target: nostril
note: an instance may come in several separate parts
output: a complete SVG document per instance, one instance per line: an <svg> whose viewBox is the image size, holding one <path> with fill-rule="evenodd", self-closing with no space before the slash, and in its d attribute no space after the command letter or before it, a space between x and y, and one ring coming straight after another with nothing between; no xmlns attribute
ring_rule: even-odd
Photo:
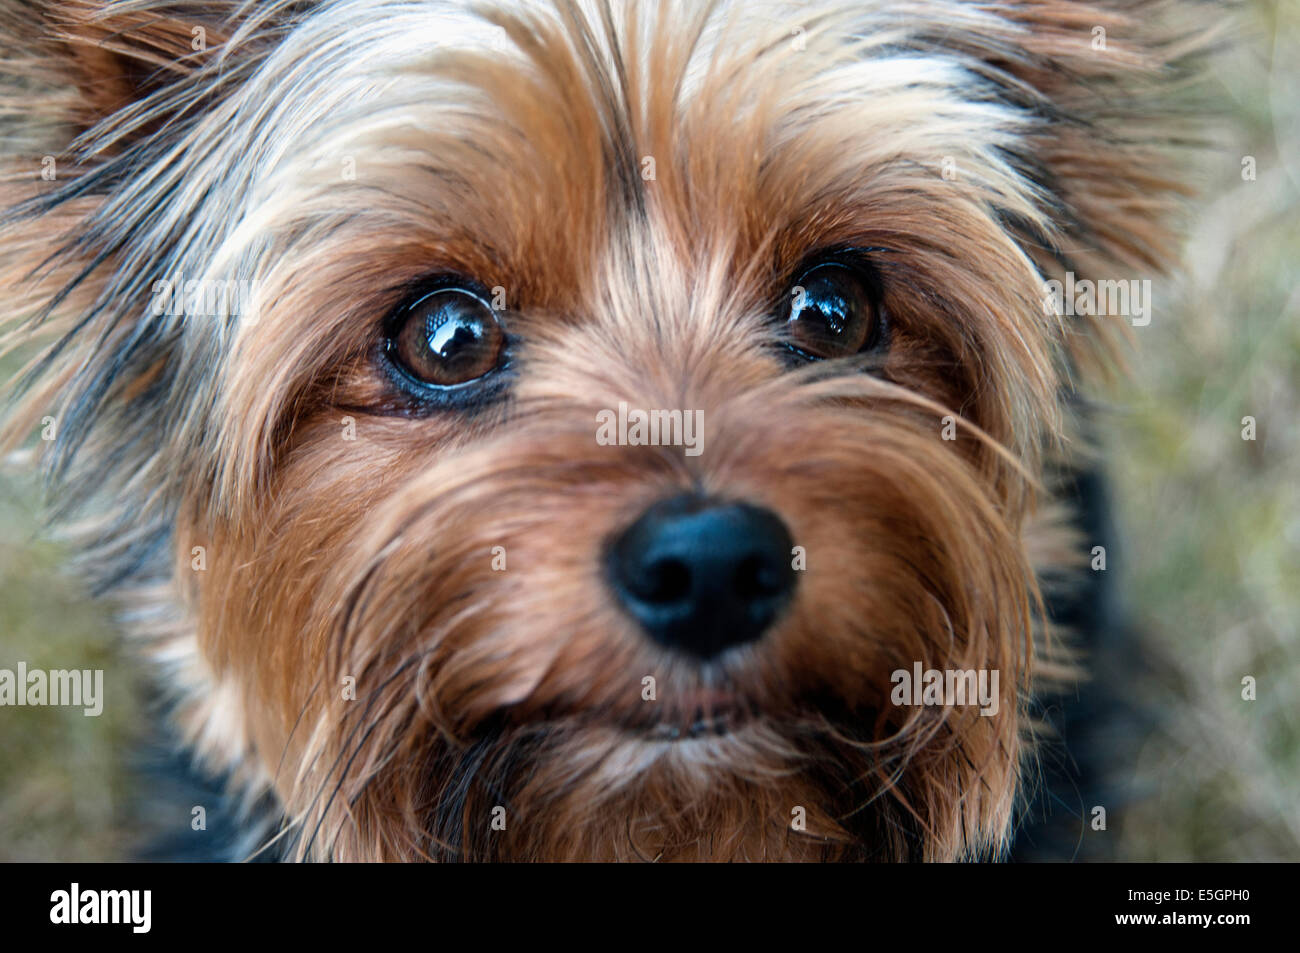
<svg viewBox="0 0 1300 953"><path fill-rule="evenodd" d="M733 581L733 591L743 599L766 599L780 594L786 586L780 570L770 560L759 554L752 554L743 560L739 565Z"/></svg>
<svg viewBox="0 0 1300 953"><path fill-rule="evenodd" d="M691 593L691 573L686 564L679 559L665 558L654 562L645 568L638 585L633 585L634 594L647 602L670 605L687 599Z"/></svg>

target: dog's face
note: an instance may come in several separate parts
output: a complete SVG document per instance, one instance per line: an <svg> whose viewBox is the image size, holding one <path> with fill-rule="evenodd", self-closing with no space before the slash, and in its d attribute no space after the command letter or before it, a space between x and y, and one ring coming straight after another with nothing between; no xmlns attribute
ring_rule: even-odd
<svg viewBox="0 0 1300 953"><path fill-rule="evenodd" d="M1027 529L1044 454L1064 435L1059 395L1076 333L1043 307L1043 279L1061 265L1148 264L1161 240L1153 217L1158 183L1137 189L1134 143L1101 145L1089 129L1090 80L1112 91L1149 63L1115 13L1072 8L920 0L910 3L553 6L528 2L471 14L446 3L335 2L212 27L214 51L186 57L176 79L151 78L92 144L99 170L82 173L82 195L46 202L113 257L67 299L101 329L98 350L44 391L88 442L118 439L141 538L122 545L123 563L161 539L164 598L185 608L157 638L182 693L180 718L199 750L253 789L272 788L307 855L349 858L591 858L966 857L1003 844L1018 787L1037 591ZM922 667L1001 673L994 708L896 705L890 673ZM206 314L199 300L157 298L177 281L250 281L243 315ZM151 55L191 37L182 3L150 27ZM78 19L70 31L82 71L104 70L83 51L108 27ZM658 444L625 435L642 410L664 429ZM1118 32L1110 60L1092 48L1094 23Z"/></svg>

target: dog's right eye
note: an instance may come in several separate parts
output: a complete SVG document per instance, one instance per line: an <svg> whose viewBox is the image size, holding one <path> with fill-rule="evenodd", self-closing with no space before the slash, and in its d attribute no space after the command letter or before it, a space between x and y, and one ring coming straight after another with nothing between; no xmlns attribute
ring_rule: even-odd
<svg viewBox="0 0 1300 953"><path fill-rule="evenodd" d="M790 307L785 322L788 348L806 359L817 360L848 356L876 346L882 339L884 319L877 291L868 273L845 262L834 259L818 263L804 271L790 289Z"/></svg>
<svg viewBox="0 0 1300 953"><path fill-rule="evenodd" d="M479 294L462 288L446 287L426 294L400 309L392 321L386 343L386 351L393 364L421 385L437 390L462 386L488 375L501 364L505 348L506 336L494 310Z"/></svg>

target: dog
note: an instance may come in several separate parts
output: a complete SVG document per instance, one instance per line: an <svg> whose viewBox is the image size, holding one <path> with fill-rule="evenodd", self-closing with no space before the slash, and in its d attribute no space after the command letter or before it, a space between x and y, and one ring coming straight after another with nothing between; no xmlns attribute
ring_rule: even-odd
<svg viewBox="0 0 1300 953"><path fill-rule="evenodd" d="M7 2L2 9L7 181L0 254L9 345L31 356L10 387L7 448L30 444L97 591L114 600L132 645L153 663L171 727L232 826L222 857L315 860L976 860L1012 857L1060 737L1043 700L1086 691L1091 630L1107 632L1095 526L1080 488L1098 475L1088 402L1122 353L1141 285L1175 259L1181 194L1167 93L1186 72L1193 31L1161 0L817 0L811 3L386 0ZM178 840L217 837L191 829L189 808L175 813ZM1065 818L1072 838L1087 821L1085 799Z"/></svg>

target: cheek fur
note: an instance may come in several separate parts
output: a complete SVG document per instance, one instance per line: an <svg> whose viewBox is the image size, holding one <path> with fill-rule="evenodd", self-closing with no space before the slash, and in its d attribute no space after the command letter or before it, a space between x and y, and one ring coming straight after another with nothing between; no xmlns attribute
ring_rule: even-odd
<svg viewBox="0 0 1300 953"><path fill-rule="evenodd" d="M703 412L716 452L692 460L676 448L605 447L594 440L595 399L575 392L562 404L554 396L571 374L556 370L530 388L549 397L474 442L461 440L449 422L364 418L349 441L332 413L301 425L265 505L237 520L211 522L213 561L198 599L200 639L211 660L230 659L256 718L252 731L267 768L287 751L309 770L275 780L282 802L326 832L312 851L435 851L419 832L434 829L466 851L481 850L437 808L457 783L464 798L510 791L513 809L528 816L528 842L493 842L490 850L564 853L564 830L613 798L640 804L650 788L714 790L719 778L766 799L817 794L822 805L886 791L893 812L996 828L1010 807L1009 798L961 799L966 769L1010 783L1019 750L1018 689L1026 676L1032 573L990 494L989 476L920 423L898 415L910 400L895 387L868 379L837 379L841 402L774 384L724 399L720 386ZM600 570L603 545L650 503L693 486L713 496L751 501L780 514L810 561L791 608L762 642L706 674L656 647L620 612ZM1005 678L998 719L890 707L890 673L914 659L942 668L999 668ZM754 722L728 739L657 750L644 731L660 719L687 714L701 690L723 684L740 695ZM359 816L410 816L412 846L385 844L380 830L355 829L321 794L336 784ZM810 753L825 749L872 781L812 783ZM830 820L820 816L820 835L797 848L832 857L862 835ZM689 852L691 823L648 834L638 848ZM737 835L737 851L778 850L766 823ZM937 747L962 748L961 769L931 755ZM647 675L658 684L654 705L641 696ZM774 442L765 422L782 420L783 438ZM431 765L453 765L460 774L431 776ZM466 748L480 752L482 764L463 765ZM626 764L617 785L606 778L614 764ZM505 553L506 570L494 568L494 547ZM624 367L621 376L636 393L635 373Z"/></svg>

